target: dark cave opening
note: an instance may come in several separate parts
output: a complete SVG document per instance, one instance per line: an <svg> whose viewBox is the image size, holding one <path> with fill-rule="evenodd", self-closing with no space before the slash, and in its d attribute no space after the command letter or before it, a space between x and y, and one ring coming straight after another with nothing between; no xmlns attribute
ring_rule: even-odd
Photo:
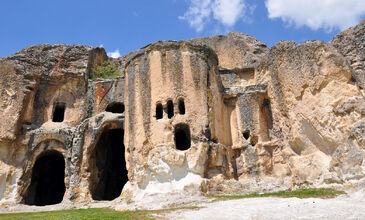
<svg viewBox="0 0 365 220"><path fill-rule="evenodd" d="M173 100L168 100L167 103L167 111L168 117L169 119L173 117L174 115L174 105L172 101Z"/></svg>
<svg viewBox="0 0 365 220"><path fill-rule="evenodd" d="M56 103L54 107L53 116L53 117L52 121L55 122L63 122L64 118L65 108L65 103Z"/></svg>
<svg viewBox="0 0 365 220"><path fill-rule="evenodd" d="M156 117L157 121L158 119L162 119L163 117L163 107L161 103L157 103L156 108Z"/></svg>
<svg viewBox="0 0 365 220"><path fill-rule="evenodd" d="M182 115L186 114L185 113L185 106L184 99L180 98L182 99L179 99L178 104L179 113Z"/></svg>
<svg viewBox="0 0 365 220"><path fill-rule="evenodd" d="M125 109L125 107L123 103L117 102L112 102L114 103L110 103L106 108L105 111L115 113L124 113Z"/></svg>
<svg viewBox="0 0 365 220"><path fill-rule="evenodd" d="M242 134L245 139L248 140L250 136L250 132L248 129L246 132L245 130Z"/></svg>
<svg viewBox="0 0 365 220"><path fill-rule="evenodd" d="M94 174L94 177L91 182L91 192L93 200L112 200L116 198L120 195L122 190L124 186L128 180L128 173L126 167L125 155L125 151L123 142L124 134L124 129L112 129L110 130L105 130L101 135L97 144L95 148L93 157L95 161L96 169L93 170Z"/></svg>
<svg viewBox="0 0 365 220"><path fill-rule="evenodd" d="M56 151L47 151L37 159L33 167L32 172L31 183L28 189L25 199L25 204L30 205L35 205L40 206L56 204L62 202L65 191L66 190L64 181L65 175L65 162L62 154Z"/></svg>
<svg viewBox="0 0 365 220"><path fill-rule="evenodd" d="M186 124L177 124L175 127L175 133L174 131L175 137L175 143L176 149L181 150L186 150L190 148L191 144L191 140L190 129L188 125Z"/></svg>

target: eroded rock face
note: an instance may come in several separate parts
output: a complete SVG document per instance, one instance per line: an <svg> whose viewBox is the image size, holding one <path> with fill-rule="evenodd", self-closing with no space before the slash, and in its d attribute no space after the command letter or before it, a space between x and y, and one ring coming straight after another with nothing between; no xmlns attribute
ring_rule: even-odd
<svg viewBox="0 0 365 220"><path fill-rule="evenodd" d="M94 63L102 62L106 57L105 51L93 47L77 45L38 45L27 48L0 60L0 68L1 96L3 100L1 109L0 136L1 158L4 170L1 174L3 188L2 200L16 202L25 201L27 189L30 184L32 169L38 156L45 151L55 150L62 154L66 162L65 181L67 189L69 185L68 181L73 171L70 167L71 152L75 128L91 114L88 110L88 80L92 77L91 69Z"/></svg>
<svg viewBox="0 0 365 220"><path fill-rule="evenodd" d="M11 56L0 59L1 108L0 133L0 196L2 204L24 203L31 205L44 205L61 201L84 202L96 200L110 200L147 205L145 198L152 198L164 194L178 195L208 193L241 193L289 189L305 186L343 186L354 185L364 177L365 138L365 100L362 88L363 62L362 46L365 33L362 23L338 35L329 43L310 41L299 44L283 41L268 49L266 45L247 35L233 32L225 36L216 36L185 41L160 41L149 45L118 59L107 58L104 49L77 45L38 45L27 48ZM116 64L123 77L93 80L93 68L108 59ZM41 164L51 163L53 157L65 163L55 163L57 170L55 180L49 177L49 170L40 168ZM47 183L59 186L57 192L62 198L54 198L38 184Z"/></svg>
<svg viewBox="0 0 365 220"><path fill-rule="evenodd" d="M361 92L353 80L352 71L346 60L337 50L330 45L317 41L311 41L296 45L292 42L281 42L273 46L266 64L262 66L257 76L262 75L262 80L268 82L268 95L271 99L273 118L273 126L270 130L270 137L283 141L284 148L282 154L286 151L284 156L290 160L282 161L277 165L273 163L273 170L287 172L283 167L283 161L289 167L292 177L292 184L323 183L343 183L346 179L357 178L364 175L362 166L364 157L363 144L355 139L350 129L359 121L364 120L363 108L364 98ZM352 167L351 173L345 172L350 176L344 177L338 166L347 167ZM347 156L337 156L339 151Z"/></svg>
<svg viewBox="0 0 365 220"><path fill-rule="evenodd" d="M329 43L336 48L345 56L352 68L354 72L354 77L358 83L359 86L363 89L365 89L365 48L365 38L364 34L365 30L365 19L359 24L346 30L335 36Z"/></svg>
<svg viewBox="0 0 365 220"><path fill-rule="evenodd" d="M204 45L211 49L215 51L218 57L219 61L219 66L226 68L245 67L256 67L260 63L264 56L268 54L269 50L264 42L259 42L254 38L246 34L241 33L237 32L231 32L226 36L219 35L217 36L207 37L192 39L187 42L189 42L198 45Z"/></svg>

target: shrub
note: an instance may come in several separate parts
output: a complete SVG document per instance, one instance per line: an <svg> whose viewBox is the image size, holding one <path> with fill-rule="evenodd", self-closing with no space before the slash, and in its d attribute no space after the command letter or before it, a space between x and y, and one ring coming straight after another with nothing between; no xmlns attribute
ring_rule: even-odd
<svg viewBox="0 0 365 220"><path fill-rule="evenodd" d="M95 66L93 72L94 76L93 79L101 78L106 79L112 79L122 75L121 74L113 62L112 62L108 60L106 61L105 61L100 65Z"/></svg>

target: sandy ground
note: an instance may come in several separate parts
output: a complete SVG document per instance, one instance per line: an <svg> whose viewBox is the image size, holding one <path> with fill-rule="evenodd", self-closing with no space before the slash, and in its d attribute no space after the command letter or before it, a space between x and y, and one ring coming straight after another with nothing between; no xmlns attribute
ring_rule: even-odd
<svg viewBox="0 0 365 220"><path fill-rule="evenodd" d="M0 214L3 213L13 213L34 212L53 211L69 209L79 209L96 208L100 208L107 207L114 208L114 204L113 203L109 201L104 201L106 202L102 202L80 203L76 203L76 204L69 202L62 203L54 205L40 206L33 206L21 204L11 205L3 205L0 209Z"/></svg>
<svg viewBox="0 0 365 220"><path fill-rule="evenodd" d="M119 211L128 209L132 210L139 209L165 209L171 207L198 206L203 208L193 210L189 209L182 209L170 212L163 212L157 215L157 219L184 219L195 220L240 219L260 220L273 219L329 219L333 220L342 219L365 219L365 190L364 190L330 199L325 199L311 198L307 199L291 198L277 198L273 197L261 198L254 198L211 202L207 197L197 196L181 197L174 195L146 198L146 203L123 205L122 202L117 200L106 202L78 203L75 204L70 202L47 206L12 205L0 207L0 213L19 212L32 212L58 210L65 209L107 207L114 208Z"/></svg>
<svg viewBox="0 0 365 220"><path fill-rule="evenodd" d="M365 219L365 194L360 192L350 195L342 196L332 199L322 199L312 198L308 199L290 198L276 198L272 197L266 198L256 198L233 200L222 201L204 204L205 207L198 210L179 210L174 212L170 212L159 217L164 217L167 219L182 219L197 220L202 219L206 220L231 219L250 219L254 220L279 219L329 219L334 220L341 219Z"/></svg>

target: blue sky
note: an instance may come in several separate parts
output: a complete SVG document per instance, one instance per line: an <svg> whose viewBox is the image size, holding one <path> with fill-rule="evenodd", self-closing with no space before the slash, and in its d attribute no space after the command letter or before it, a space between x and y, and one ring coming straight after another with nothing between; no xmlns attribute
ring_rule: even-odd
<svg viewBox="0 0 365 220"><path fill-rule="evenodd" d="M365 0L359 0L200 0L136 0L132 1L120 0L105 0L101 1L87 0L2 0L0 8L0 57L9 55L27 46L44 43L55 43L82 44L96 46L102 45L108 52L114 52L114 56L126 54L147 44L160 40L183 40L203 36L226 34L230 31L237 31L246 33L266 43L269 47L281 40L293 40L297 42L302 42L308 40L316 40L329 41L336 34L342 30L354 25L365 18Z"/></svg>

